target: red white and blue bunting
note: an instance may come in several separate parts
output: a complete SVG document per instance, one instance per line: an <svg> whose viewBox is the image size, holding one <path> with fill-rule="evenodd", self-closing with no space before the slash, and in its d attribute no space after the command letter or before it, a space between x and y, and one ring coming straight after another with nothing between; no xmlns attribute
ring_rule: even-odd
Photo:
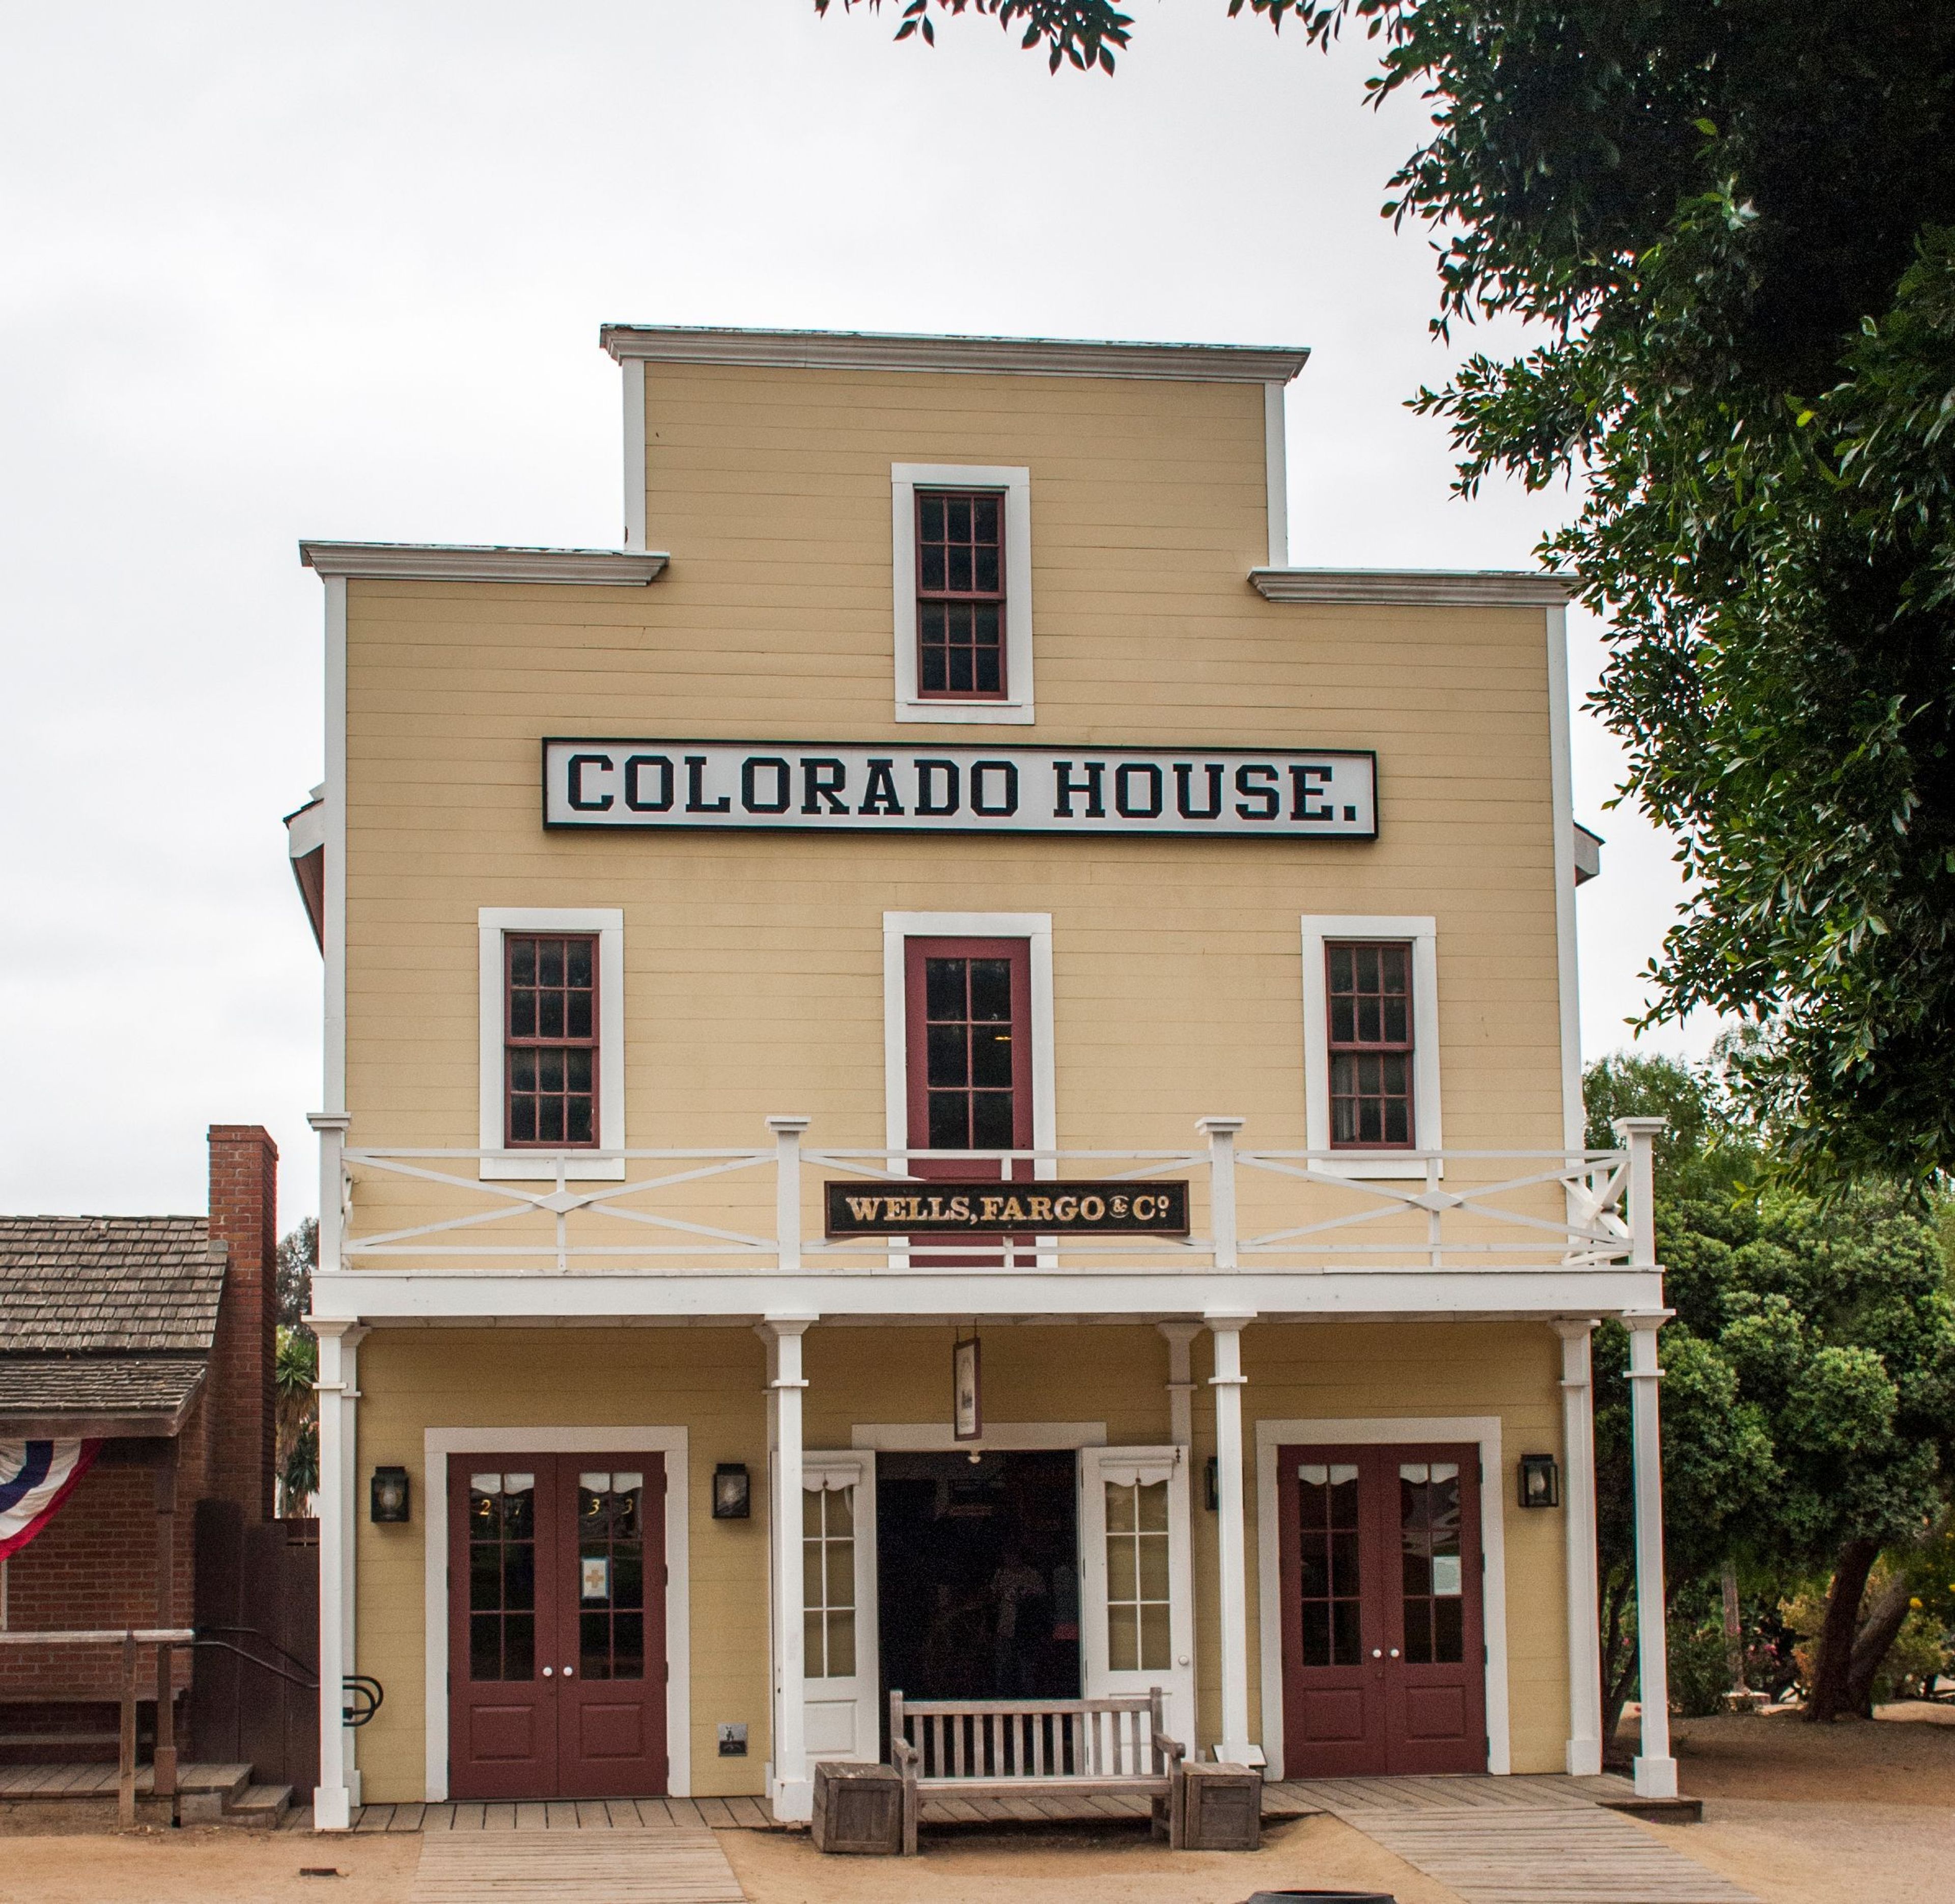
<svg viewBox="0 0 1955 1904"><path fill-rule="evenodd" d="M0 1559L5 1559L38 1536L93 1463L102 1444L97 1439L64 1441L38 1440L0 1440Z"/></svg>

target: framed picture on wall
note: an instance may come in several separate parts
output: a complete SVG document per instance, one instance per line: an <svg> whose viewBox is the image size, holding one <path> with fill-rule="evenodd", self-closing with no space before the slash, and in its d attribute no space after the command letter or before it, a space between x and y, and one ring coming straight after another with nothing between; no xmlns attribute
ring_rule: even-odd
<svg viewBox="0 0 1955 1904"><path fill-rule="evenodd" d="M958 1342L953 1347L953 1430L955 1440L977 1441L982 1433L981 1367L981 1344L975 1336Z"/></svg>

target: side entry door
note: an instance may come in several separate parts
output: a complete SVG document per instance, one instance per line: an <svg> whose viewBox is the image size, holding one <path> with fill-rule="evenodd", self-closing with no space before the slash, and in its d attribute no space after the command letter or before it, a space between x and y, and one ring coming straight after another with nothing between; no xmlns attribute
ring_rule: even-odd
<svg viewBox="0 0 1955 1904"><path fill-rule="evenodd" d="M1079 1456L1082 1685L1087 1698L1144 1694L1158 1686L1164 1691L1166 1730L1192 1751L1195 1714L1188 1459L1186 1448L1169 1447L1083 1448Z"/></svg>
<svg viewBox="0 0 1955 1904"><path fill-rule="evenodd" d="M808 1452L803 1456L803 1601L806 1748L810 1759L877 1761L881 1757L874 1454L870 1451Z"/></svg>

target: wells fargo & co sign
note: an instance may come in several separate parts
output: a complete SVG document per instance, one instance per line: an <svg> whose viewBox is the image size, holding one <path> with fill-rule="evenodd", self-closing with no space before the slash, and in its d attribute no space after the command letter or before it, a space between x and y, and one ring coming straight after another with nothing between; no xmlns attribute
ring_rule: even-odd
<svg viewBox="0 0 1955 1904"><path fill-rule="evenodd" d="M830 1238L890 1236L1120 1235L1186 1235L1190 1230L1186 1181L1094 1182L1036 1181L1009 1184L905 1187L892 1190L852 1181L825 1184L826 1235Z"/></svg>

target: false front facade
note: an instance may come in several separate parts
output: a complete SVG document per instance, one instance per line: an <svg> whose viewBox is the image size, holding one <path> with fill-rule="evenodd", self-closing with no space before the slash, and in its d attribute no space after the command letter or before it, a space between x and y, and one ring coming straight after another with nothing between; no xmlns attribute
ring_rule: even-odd
<svg viewBox="0 0 1955 1904"><path fill-rule="evenodd" d="M321 1265L323 1684L356 1670L386 1688L371 1724L324 1729L320 1822L368 1800L748 1794L804 1817L817 1760L884 1757L888 1698L1062 1699L1160 1691L1168 1731L1206 1755L1302 1772L1595 1769L1598 1760L1587 1341L1597 1316L1657 1318L1661 1281L1624 1196L1648 1150L1584 1154L1575 1023L1574 884L1560 585L1539 576L1333 573L1286 562L1282 396L1301 351L614 328L603 339L624 374L627 528L618 552L307 544L326 591L328 777L292 835L327 974Z"/></svg>

